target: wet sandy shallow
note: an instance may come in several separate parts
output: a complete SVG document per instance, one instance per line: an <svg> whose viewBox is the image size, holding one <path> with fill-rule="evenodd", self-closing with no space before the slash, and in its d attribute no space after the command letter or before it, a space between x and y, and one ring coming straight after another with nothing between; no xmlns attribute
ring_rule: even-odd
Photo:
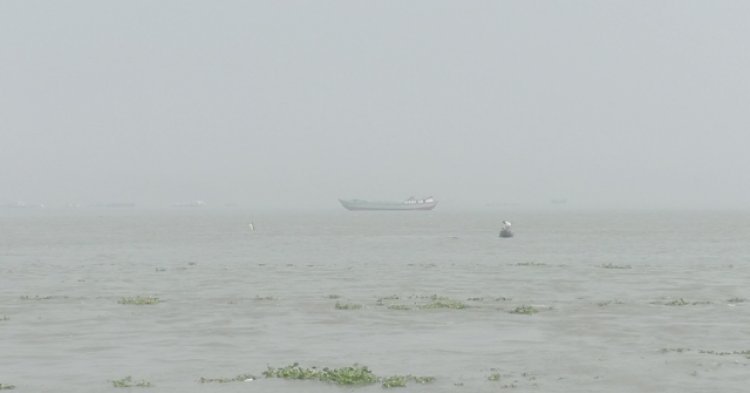
<svg viewBox="0 0 750 393"><path fill-rule="evenodd" d="M246 373L260 376L267 366L281 367L298 361L302 366L339 367L360 363L382 376L409 374L436 377L430 385L409 384L406 391L453 392L537 391L552 392L740 392L748 389L750 337L750 216L736 213L514 213L515 239L496 238L500 214L435 212L412 214L382 214L345 212L255 215L256 233L247 230L248 214L241 211L99 211L3 212L0 218L0 383L15 385L20 392L87 392L120 391L109 382L130 375L155 385L135 391L190 392L303 391L307 392L382 391L380 384L351 388L317 382L269 379L221 384L199 384L199 378L231 377ZM469 306L463 309L422 309L434 294ZM162 302L154 305L122 305L117 301L128 296L157 296ZM532 316L510 313L520 305L530 305L540 311ZM336 309L336 303L362 306L354 310ZM500 381L487 380L493 373L500 373ZM395 303L410 310L389 309Z"/></svg>

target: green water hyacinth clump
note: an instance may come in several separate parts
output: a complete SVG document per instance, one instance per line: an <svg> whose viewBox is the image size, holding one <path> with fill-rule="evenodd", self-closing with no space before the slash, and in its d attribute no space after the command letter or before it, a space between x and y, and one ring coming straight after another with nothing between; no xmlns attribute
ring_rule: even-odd
<svg viewBox="0 0 750 393"><path fill-rule="evenodd" d="M352 366L335 369L331 369L327 368L319 369L315 367L307 368L302 367L297 363L281 368L276 368L270 367L262 374L267 378L276 378L300 380L315 380L342 385L368 385L380 382L384 388L403 387L410 381L421 384L433 382L436 378L428 376L398 375L387 377L378 377L365 366L355 364Z"/></svg>
<svg viewBox="0 0 750 393"><path fill-rule="evenodd" d="M112 382L114 387L120 388L141 387L152 387L152 384L149 382L144 380L138 381L133 381L132 376L128 376L124 378L119 380L113 380Z"/></svg>
<svg viewBox="0 0 750 393"><path fill-rule="evenodd" d="M15 386L13 385L6 384L0 383L0 390L11 390L15 389Z"/></svg>
<svg viewBox="0 0 750 393"><path fill-rule="evenodd" d="M497 372L494 373L492 373L489 377L488 375L488 380L491 381L499 381L501 378L501 374Z"/></svg>
<svg viewBox="0 0 750 393"><path fill-rule="evenodd" d="M436 379L430 376L424 376L402 375L395 375L381 379L383 389L384 388L405 387L408 381L412 381L419 384L424 384L432 382Z"/></svg>
<svg viewBox="0 0 750 393"><path fill-rule="evenodd" d="M420 306L418 306L422 309L464 309L469 307L469 306L459 301L445 297L431 296L431 302Z"/></svg>
<svg viewBox="0 0 750 393"><path fill-rule="evenodd" d="M341 303L337 302L334 307L338 310L357 310L362 308L362 305L356 304Z"/></svg>
<svg viewBox="0 0 750 393"><path fill-rule="evenodd" d="M520 306L519 306L509 312L513 314L518 314L531 315L539 312L538 311L538 310L532 306L524 305Z"/></svg>
<svg viewBox="0 0 750 393"><path fill-rule="evenodd" d="M600 265L601 268L610 269L622 269L620 270L629 269L633 268L629 265L617 265L610 263L606 264Z"/></svg>
<svg viewBox="0 0 750 393"><path fill-rule="evenodd" d="M160 299L158 297L144 296L138 296L134 297L124 297L117 301L119 304L130 305L154 305L160 303Z"/></svg>
<svg viewBox="0 0 750 393"><path fill-rule="evenodd" d="M257 379L254 375L248 374L240 374L235 377L229 378L207 378L201 377L199 381L201 383L223 383L238 382L251 381Z"/></svg>
<svg viewBox="0 0 750 393"><path fill-rule="evenodd" d="M305 380L315 380L332 383L340 385L362 385L373 384L379 380L367 367L356 364L352 366L334 369L325 368L321 369L314 368L303 368L297 363L281 368L274 368L270 367L262 374L267 378L275 378Z"/></svg>

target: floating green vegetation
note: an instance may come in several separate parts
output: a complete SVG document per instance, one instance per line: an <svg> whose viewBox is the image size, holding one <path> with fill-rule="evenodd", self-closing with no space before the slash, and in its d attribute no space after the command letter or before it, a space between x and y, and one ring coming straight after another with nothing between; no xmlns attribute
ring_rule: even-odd
<svg viewBox="0 0 750 393"><path fill-rule="evenodd" d="M382 385L384 388L405 387L406 387L407 380L408 376L403 376L398 375L389 377L383 379Z"/></svg>
<svg viewBox="0 0 750 393"><path fill-rule="evenodd" d="M262 374L267 378L277 378L303 380L315 380L342 385L368 385L380 382L384 388L405 387L408 381L414 382L420 384L425 384L435 381L434 377L426 376L398 375L387 377L378 377L365 366L355 364L352 366L335 369L331 369L327 368L319 369L315 367L307 368L303 368L297 363L281 368L274 368L270 367Z"/></svg>
<svg viewBox="0 0 750 393"><path fill-rule="evenodd" d="M381 378L383 388L406 387L407 382L411 381L420 384L424 384L433 382L436 378L429 376L424 376L402 375L395 375L389 377Z"/></svg>
<svg viewBox="0 0 750 393"><path fill-rule="evenodd" d="M251 381L257 379L254 375L248 374L241 374L231 378L207 378L201 377L199 381L201 383L221 383L240 382Z"/></svg>
<svg viewBox="0 0 750 393"><path fill-rule="evenodd" d="M124 297L117 301L119 304L130 305L152 305L160 303L159 297L143 296L137 296L135 297Z"/></svg>
<svg viewBox="0 0 750 393"><path fill-rule="evenodd" d="M704 350L699 350L699 353L706 354L716 355L719 356L740 355L750 358L750 350L734 351L724 351Z"/></svg>
<svg viewBox="0 0 750 393"><path fill-rule="evenodd" d="M493 300L497 301L508 301L512 300L512 298L506 297L500 296L502 297L498 297Z"/></svg>
<svg viewBox="0 0 750 393"><path fill-rule="evenodd" d="M376 304L379 305L384 305L385 301L390 301L399 300L400 298L399 296L395 295L391 295L389 296L381 297L377 299Z"/></svg>
<svg viewBox="0 0 750 393"><path fill-rule="evenodd" d="M501 378L501 374L497 372L495 372L488 376L488 380L491 381L499 381Z"/></svg>
<svg viewBox="0 0 750 393"><path fill-rule="evenodd" d="M597 303L597 306L601 307L605 307L614 304L625 304L621 301L616 299L612 300L610 300Z"/></svg>
<svg viewBox="0 0 750 393"><path fill-rule="evenodd" d="M685 348L679 347L681 348L663 348L658 351L661 353L670 353L674 352L675 353L680 353L692 351L690 348Z"/></svg>
<svg viewBox="0 0 750 393"><path fill-rule="evenodd" d="M747 301L747 299L738 297L733 297L735 298L728 299L727 302L733 304L742 303Z"/></svg>
<svg viewBox="0 0 750 393"><path fill-rule="evenodd" d="M515 266L546 266L546 263L540 263L532 261L530 262L520 262L515 264Z"/></svg>
<svg viewBox="0 0 750 393"><path fill-rule="evenodd" d="M149 382L144 380L134 381L130 375L124 378L119 380L113 380L112 382L114 387L120 388L141 387L150 387L154 386Z"/></svg>
<svg viewBox="0 0 750 393"><path fill-rule="evenodd" d="M467 298L467 301L470 301L479 302L484 300L484 298L480 297L470 297L472 298Z"/></svg>
<svg viewBox="0 0 750 393"><path fill-rule="evenodd" d="M166 272L167 270L166 268L160 267L156 267L155 270L157 272Z"/></svg>
<svg viewBox="0 0 750 393"><path fill-rule="evenodd" d="M331 294L327 296L327 298L332 299L339 299L342 297L339 295L335 294Z"/></svg>
<svg viewBox="0 0 750 393"><path fill-rule="evenodd" d="M15 386L13 385L6 384L0 383L0 390L11 390L15 389Z"/></svg>
<svg viewBox="0 0 750 393"><path fill-rule="evenodd" d="M24 295L20 297L21 300L34 301L48 300L53 299L53 296L45 296L41 297L38 295L36 295L32 297L27 295Z"/></svg>
<svg viewBox="0 0 750 393"><path fill-rule="evenodd" d="M267 378L276 378L306 380L316 380L333 383L341 385L365 385L375 383L378 379L367 367L356 364L352 366L335 369L323 368L324 369L310 368L301 368L297 362L293 364L282 368L274 368L270 367L262 374Z"/></svg>
<svg viewBox="0 0 750 393"><path fill-rule="evenodd" d="M423 305L418 306L421 309L464 309L469 307L469 306L457 300L445 297L439 297L436 295L432 295L434 296L430 297L431 302Z"/></svg>
<svg viewBox="0 0 750 393"><path fill-rule="evenodd" d="M629 265L617 265L610 263L606 264L604 264L600 265L601 268L608 269L621 269L619 270L627 269L631 269L633 268Z"/></svg>
<svg viewBox="0 0 750 393"><path fill-rule="evenodd" d="M338 310L357 310L362 308L362 305L358 304L344 303L336 302L335 307Z"/></svg>
<svg viewBox="0 0 750 393"><path fill-rule="evenodd" d="M514 314L518 314L531 315L539 312L537 309L532 306L525 305L521 305L510 311L510 313Z"/></svg>
<svg viewBox="0 0 750 393"><path fill-rule="evenodd" d="M258 301L272 301L277 299L272 296L262 296L256 295L255 300Z"/></svg>
<svg viewBox="0 0 750 393"><path fill-rule="evenodd" d="M393 304L386 307L390 310L399 310L404 311L411 310L411 307L406 305L397 304Z"/></svg>
<svg viewBox="0 0 750 393"><path fill-rule="evenodd" d="M665 305L670 306L683 306L691 304L682 298L680 298L669 302L665 303Z"/></svg>

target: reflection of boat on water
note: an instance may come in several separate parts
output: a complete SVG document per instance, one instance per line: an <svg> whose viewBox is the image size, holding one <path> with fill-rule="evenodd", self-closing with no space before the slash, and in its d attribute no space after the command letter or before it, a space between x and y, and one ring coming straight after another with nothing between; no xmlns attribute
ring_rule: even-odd
<svg viewBox="0 0 750 393"><path fill-rule="evenodd" d="M438 202L433 197L429 197L421 199L411 198L401 202L385 201L380 202L376 201L368 201L356 199L346 200L339 199L339 201L343 207L349 210L390 210L394 211L405 210L430 210L434 209Z"/></svg>
<svg viewBox="0 0 750 393"><path fill-rule="evenodd" d="M508 221L503 221L503 226L500 231L499 236L499 237L504 238L508 238L513 237L513 233L511 230L511 226L512 224Z"/></svg>

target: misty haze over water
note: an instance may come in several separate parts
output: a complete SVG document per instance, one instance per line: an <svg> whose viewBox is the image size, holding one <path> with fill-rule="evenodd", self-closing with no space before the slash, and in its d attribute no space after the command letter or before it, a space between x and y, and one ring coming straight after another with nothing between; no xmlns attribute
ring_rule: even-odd
<svg viewBox="0 0 750 393"><path fill-rule="evenodd" d="M0 390L91 393L139 386L153 392L381 392L390 385L416 392L574 391L579 392L745 392L750 361L750 289L745 285L750 271L750 154L750 111L750 2L545 1L254 1L132 0L128 2L4 0L0 8ZM389 208L413 195L412 206L436 208L428 211L349 212L343 208ZM504 219L512 222L513 238L499 238Z"/></svg>
<svg viewBox="0 0 750 393"><path fill-rule="evenodd" d="M559 198L578 208L744 208L750 195L748 112L750 57L748 47L750 4L735 1L699 2L484 2L256 2L142 1L120 2L80 1L67 2L5 1L0 4L0 159L0 203L26 202L51 206L129 202L156 207L200 199L217 206L325 208L336 205L335 198L395 199L431 195L460 207L505 204L539 207Z"/></svg>

